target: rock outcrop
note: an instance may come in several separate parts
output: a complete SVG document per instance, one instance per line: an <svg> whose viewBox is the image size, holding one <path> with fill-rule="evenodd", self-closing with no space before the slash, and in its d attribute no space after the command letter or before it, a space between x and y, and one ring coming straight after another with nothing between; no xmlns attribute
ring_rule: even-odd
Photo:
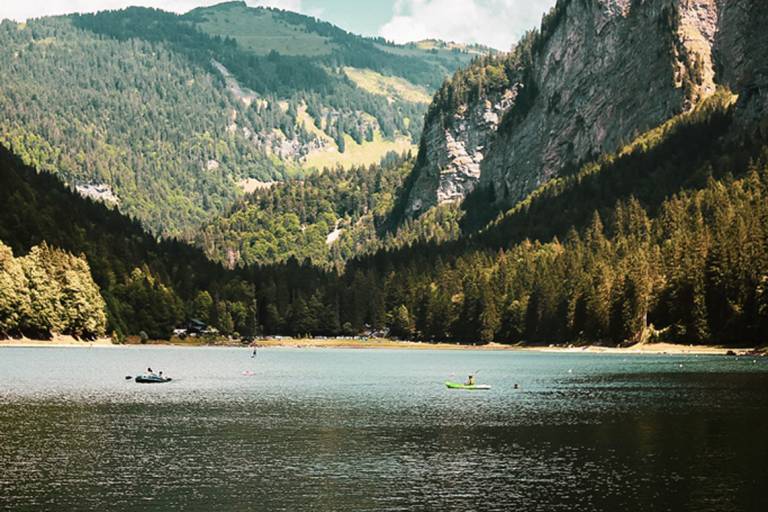
<svg viewBox="0 0 768 512"><path fill-rule="evenodd" d="M720 82L752 98L751 109L765 109L767 21L765 0L559 0L533 44L532 56L525 69L515 71L521 78L511 77L501 91L488 89L451 111L430 116L425 127L419 160L411 179L405 206L405 215L416 216L437 203L460 200L478 186L490 189L497 206L510 206L550 178L573 169L601 153L612 152L641 133L688 109L715 91Z"/></svg>
<svg viewBox="0 0 768 512"><path fill-rule="evenodd" d="M422 161L426 161L427 165L421 168L421 175L412 192L413 200L409 207L409 215L423 211L438 203L462 199L473 189L480 178L481 166L489 144L496 132L503 116L514 104L517 94L517 89L513 88L485 96L481 101L464 106L452 115L451 123L436 122L427 124L422 135Z"/></svg>
<svg viewBox="0 0 768 512"><path fill-rule="evenodd" d="M715 64L718 82L728 86L739 93L742 110L748 120L763 119L768 113L768 3L764 0L722 0L720 19L714 48Z"/></svg>

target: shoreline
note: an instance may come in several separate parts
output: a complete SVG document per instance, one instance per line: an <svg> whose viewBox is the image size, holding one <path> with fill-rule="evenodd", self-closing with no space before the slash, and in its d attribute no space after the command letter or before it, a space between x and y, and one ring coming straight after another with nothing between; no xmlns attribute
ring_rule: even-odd
<svg viewBox="0 0 768 512"><path fill-rule="evenodd" d="M0 348L5 347L46 347L77 348L104 347L119 346L113 344L111 338L98 338L92 341L79 340L69 335L55 335L50 339L46 340L42 339L32 339L24 337L16 338L0 339Z"/></svg>
<svg viewBox="0 0 768 512"><path fill-rule="evenodd" d="M373 349L441 350L502 351L557 353L617 354L682 355L727 355L730 351L737 355L759 354L768 355L767 346L755 347L728 347L713 345L688 345L668 343L646 343L623 347L616 347L596 345L576 345L570 344L541 346L533 345L490 343L486 345L474 345L443 343L432 343L386 340L319 340L305 339L287 340L259 340L253 344L259 348L282 347L305 348L338 348Z"/></svg>
<svg viewBox="0 0 768 512"><path fill-rule="evenodd" d="M712 345L687 345L668 343L646 343L623 347L592 345L576 345L570 344L541 346L521 345L507 345L496 343L490 343L486 345L475 345L402 341L383 339L354 340L348 339L261 339L249 345L231 342L219 343L190 340L151 341L146 344L135 343L113 344L110 338L102 338L92 341L79 341L72 337L58 335L49 340L37 340L25 338L0 340L0 347L31 347L79 348L162 347L193 348L204 347L251 348L340 349L408 350L502 351L583 354L705 355L768 355L768 347L727 347Z"/></svg>

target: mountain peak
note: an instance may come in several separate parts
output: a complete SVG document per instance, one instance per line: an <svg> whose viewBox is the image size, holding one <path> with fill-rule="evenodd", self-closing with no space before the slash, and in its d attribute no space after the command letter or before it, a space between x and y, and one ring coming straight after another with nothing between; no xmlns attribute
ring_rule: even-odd
<svg viewBox="0 0 768 512"><path fill-rule="evenodd" d="M444 79L473 58L467 53L396 46L349 33L329 23L296 13L270 8L252 8L237 0L194 10L184 15L138 7L87 14L30 20L26 31L5 23L0 31L0 137L41 170L53 172L74 188L107 190L121 212L133 215L154 233L183 237L212 215L228 210L242 192L239 184L251 180L270 182L328 167L371 165L392 151L399 154L415 148L429 100ZM59 68L79 70L60 77Z"/></svg>

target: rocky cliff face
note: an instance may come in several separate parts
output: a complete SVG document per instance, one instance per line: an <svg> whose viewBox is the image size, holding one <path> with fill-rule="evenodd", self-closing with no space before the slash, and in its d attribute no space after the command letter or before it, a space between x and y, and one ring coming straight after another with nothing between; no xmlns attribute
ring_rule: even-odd
<svg viewBox="0 0 768 512"><path fill-rule="evenodd" d="M717 35L713 51L718 82L726 85L740 94L740 102L745 116L750 120L761 119L768 115L768 3L764 0L721 0L720 15Z"/></svg>
<svg viewBox="0 0 768 512"><path fill-rule="evenodd" d="M414 171L405 211L413 217L434 204L463 198L478 185L489 188L500 206L511 206L549 178L566 171L599 154L614 151L640 133L689 108L714 91L718 83L726 84L738 92L752 90L754 105L766 106L762 95L766 82L766 53L768 49L765 0L560 0L552 14L545 20L526 69L513 72L524 79L510 79L503 90L488 91L454 110L449 116L433 116L425 128L419 164Z"/></svg>
<svg viewBox="0 0 768 512"><path fill-rule="evenodd" d="M428 124L422 135L423 142L420 150L423 154L420 160L426 163L412 192L412 200L407 208L410 215L424 211L435 204L462 199L473 190L481 175L481 166L489 144L495 134L504 115L514 105L518 91L516 87L494 92L485 96L479 101L461 106L452 116L449 123L439 121Z"/></svg>

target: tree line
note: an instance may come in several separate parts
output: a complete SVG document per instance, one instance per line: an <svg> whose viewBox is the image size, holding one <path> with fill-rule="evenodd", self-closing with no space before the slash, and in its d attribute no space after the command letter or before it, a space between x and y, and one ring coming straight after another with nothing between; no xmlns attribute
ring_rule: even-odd
<svg viewBox="0 0 768 512"><path fill-rule="evenodd" d="M372 68L387 74L401 66L417 84L439 82L461 62L437 59L430 54L403 56L383 50L372 42L337 30L333 36L341 49L333 61L318 61L312 57L250 54L233 39L207 35L186 18L154 9L133 8L90 15L40 18L21 25L5 19L0 28L0 142L37 170L54 173L70 185L110 185L122 213L138 219L154 234L191 239L199 226L227 211L241 194L236 183L245 177L265 181L283 180L299 169L301 157L322 142L308 122L309 118L343 149L346 134L358 142L372 141L376 134L391 138L402 135L418 138L426 106L372 94L356 86L341 69L347 65L365 66L367 57L351 58L357 52L369 52ZM228 91L224 79L214 65L214 59L226 66L243 85L257 92L261 97L248 106ZM284 146L295 148L282 162L278 157ZM325 31L324 24L306 21ZM298 114L304 108L309 117Z"/></svg>
<svg viewBox="0 0 768 512"><path fill-rule="evenodd" d="M161 44L138 40L122 42L75 29L68 18L45 18L29 22L24 28L6 19L0 27L0 141L33 168L55 174L63 181L72 185L109 184L123 213L141 220L150 231L168 236L183 236L216 213L225 211L238 197L235 179L248 177L268 181L286 177L286 165L268 157L240 131L227 131L234 111L241 127L256 131L243 113L244 106L227 92L209 72L189 63L184 56ZM216 169L207 167L211 160L219 164Z"/></svg>
<svg viewBox="0 0 768 512"><path fill-rule="evenodd" d="M0 242L0 336L23 334L45 339L55 333L69 334L79 338L90 339L103 335L106 328L105 304L98 287L92 279L89 265L86 259L49 246L45 243L33 247L24 257L15 257L9 247Z"/></svg>
<svg viewBox="0 0 768 512"><path fill-rule="evenodd" d="M144 331L154 337L167 337L173 328L191 318L200 318L227 334L339 335L383 331L398 337L428 341L530 343L574 341L618 343L654 338L690 343L756 344L764 342L768 305L768 122L749 123L740 118L732 95L722 92L691 114L682 115L641 136L621 150L584 166L580 172L554 180L481 230L443 243L422 235L354 257L342 269L322 268L295 256L281 262L228 269L207 260L199 251L173 240L158 241L144 233L137 223L99 205L73 195L52 176L35 173L7 152L0 160L0 237L19 256L45 240L68 251L85 253L106 305L108 329L122 335ZM324 182L318 181L315 188L283 188L274 197L258 194L252 199L277 212L292 209L309 223L324 216ZM345 203L349 214L364 213L371 190L362 188ZM457 224L462 211L455 207L441 213ZM328 179L356 181L354 174L329 174Z"/></svg>

